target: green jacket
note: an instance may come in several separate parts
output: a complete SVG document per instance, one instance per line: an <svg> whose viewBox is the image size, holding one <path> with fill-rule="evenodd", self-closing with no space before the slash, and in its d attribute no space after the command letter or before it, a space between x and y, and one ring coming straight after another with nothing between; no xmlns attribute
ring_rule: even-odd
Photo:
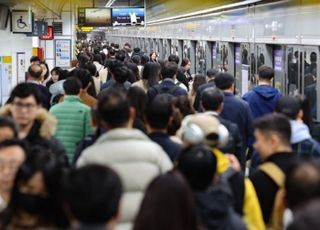
<svg viewBox="0 0 320 230"><path fill-rule="evenodd" d="M57 128L55 136L60 140L65 147L67 151L67 155L70 163L72 161L75 151L77 143L92 132L91 124L91 120L90 107L83 104L78 96L65 96L64 101L61 103L57 104L50 109L50 113L54 115L58 122Z"/></svg>

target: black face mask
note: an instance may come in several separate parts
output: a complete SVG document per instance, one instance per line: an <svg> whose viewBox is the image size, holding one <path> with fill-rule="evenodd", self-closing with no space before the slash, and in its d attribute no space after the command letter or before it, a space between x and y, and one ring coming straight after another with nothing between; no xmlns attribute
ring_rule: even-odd
<svg viewBox="0 0 320 230"><path fill-rule="evenodd" d="M38 195L36 195L24 193L19 192L17 203L19 204L20 208L31 214L37 214L43 212L48 208L49 204L49 199Z"/></svg>

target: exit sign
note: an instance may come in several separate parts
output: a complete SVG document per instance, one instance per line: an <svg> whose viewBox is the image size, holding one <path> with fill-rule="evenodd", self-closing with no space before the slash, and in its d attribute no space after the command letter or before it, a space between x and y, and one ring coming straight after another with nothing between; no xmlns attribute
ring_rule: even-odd
<svg viewBox="0 0 320 230"><path fill-rule="evenodd" d="M53 40L54 37L53 32L53 28L52 26L48 26L47 34L42 36L39 36L39 39L42 40Z"/></svg>

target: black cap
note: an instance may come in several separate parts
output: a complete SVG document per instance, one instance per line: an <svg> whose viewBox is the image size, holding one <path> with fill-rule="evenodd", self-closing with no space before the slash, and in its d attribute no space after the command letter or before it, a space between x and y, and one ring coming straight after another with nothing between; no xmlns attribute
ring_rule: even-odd
<svg viewBox="0 0 320 230"><path fill-rule="evenodd" d="M213 177L215 174L217 166L217 160L215 156L209 147L205 145L200 144L198 145L194 145L182 151L179 157L178 161L178 165L177 167L187 179L193 189L200 190L206 189L212 182Z"/></svg>
<svg viewBox="0 0 320 230"><path fill-rule="evenodd" d="M215 78L214 80L216 85L216 87L217 87L222 90L229 89L235 81L234 77L229 73L219 73Z"/></svg>
<svg viewBox="0 0 320 230"><path fill-rule="evenodd" d="M276 105L275 110L277 112L285 115L291 119L294 120L296 119L299 112L301 108L301 104L299 99L293 96L282 96Z"/></svg>

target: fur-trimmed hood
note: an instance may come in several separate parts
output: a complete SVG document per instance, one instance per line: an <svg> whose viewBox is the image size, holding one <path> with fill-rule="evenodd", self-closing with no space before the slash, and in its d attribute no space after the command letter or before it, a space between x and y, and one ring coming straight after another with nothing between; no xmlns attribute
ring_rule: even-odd
<svg viewBox="0 0 320 230"><path fill-rule="evenodd" d="M48 140L52 138L54 136L56 129L57 125L57 121L53 115L52 115L46 110L42 108L41 108L36 118L37 121L41 123L40 131L39 135L43 138ZM7 104L0 109L0 116L7 116L12 117L10 109L11 104Z"/></svg>

